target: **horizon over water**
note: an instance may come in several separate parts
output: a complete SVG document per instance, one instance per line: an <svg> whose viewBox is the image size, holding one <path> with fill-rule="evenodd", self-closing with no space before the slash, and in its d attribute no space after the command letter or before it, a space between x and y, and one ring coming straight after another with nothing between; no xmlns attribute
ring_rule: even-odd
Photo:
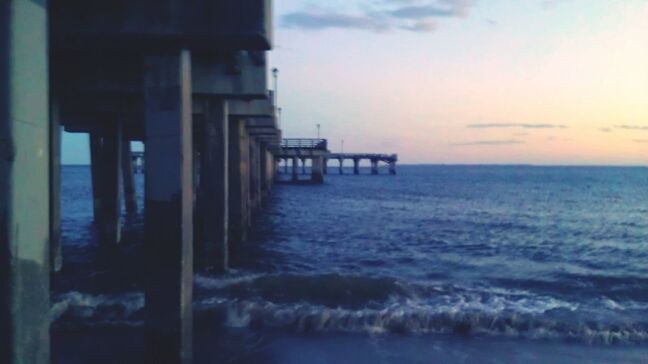
<svg viewBox="0 0 648 364"><path fill-rule="evenodd" d="M398 165L398 176L371 176L363 167L363 175L337 175L337 165L331 167L323 185L277 185L249 240L235 248L231 271L222 277L196 271L194 298L196 362L271 363L337 363L592 362L647 362L648 354L648 169L644 166ZM63 167L63 237L64 270L53 279L53 353L60 362L123 362L130 357L107 349L127 347L130 352L141 350L144 300L141 281L142 199L143 175L137 175L139 214L125 217L124 242L115 253L100 255L92 225L90 172L88 166ZM85 338L81 349L77 339Z"/></svg>

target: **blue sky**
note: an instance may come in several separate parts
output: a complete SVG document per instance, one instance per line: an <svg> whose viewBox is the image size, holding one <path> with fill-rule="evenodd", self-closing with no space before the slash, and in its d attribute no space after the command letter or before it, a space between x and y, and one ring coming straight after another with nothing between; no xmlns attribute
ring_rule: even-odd
<svg viewBox="0 0 648 364"><path fill-rule="evenodd" d="M271 65L279 68L279 100L283 110L282 127L286 137L315 137L317 123L333 149L338 149L343 139L345 151L399 153L401 161L412 163L524 163L547 164L648 164L648 18L648 2L644 0L605 1L601 0L519 0L418 0L332 1L278 0L275 4L275 50L270 54ZM64 136L63 163L87 163L87 135Z"/></svg>

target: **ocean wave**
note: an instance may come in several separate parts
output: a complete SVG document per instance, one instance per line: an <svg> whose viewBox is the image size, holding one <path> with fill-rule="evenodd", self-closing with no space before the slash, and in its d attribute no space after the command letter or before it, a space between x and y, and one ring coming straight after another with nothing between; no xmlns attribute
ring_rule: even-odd
<svg viewBox="0 0 648 364"><path fill-rule="evenodd" d="M618 301L605 297L578 303L530 291L484 285L469 287L430 282L404 282L390 278L374 278L333 274L305 276L287 275L261 275L239 272L222 277L197 275L194 308L200 321L215 325L256 329L275 329L298 333L358 333L375 335L404 334L408 335L449 334L466 336L481 335L544 340L571 340L595 344L648 343L648 322L640 317L648 311L648 305L643 302ZM138 292L110 295L96 295L78 292L69 292L55 297L51 312L56 326L135 326L143 324L144 295Z"/></svg>
<svg viewBox="0 0 648 364"><path fill-rule="evenodd" d="M92 326L100 325L119 326L136 326L142 324L142 311L144 307L144 294L136 292L109 295L85 293L73 291L55 296L50 311L51 321L55 324L61 326L83 326L87 325Z"/></svg>
<svg viewBox="0 0 648 364"><path fill-rule="evenodd" d="M585 321L571 322L534 315L503 311L494 311L465 310L454 307L427 307L416 303L391 305L382 309L367 309L355 310L340 308L334 308L306 303L278 304L262 301L220 300L215 306L203 305L202 309L222 314L225 325L232 327L247 327L257 329L278 329L296 333L361 333L374 335L397 334L451 334L464 336L481 335L540 340L560 340L577 341L592 344L627 344L648 342L648 324L606 324Z"/></svg>

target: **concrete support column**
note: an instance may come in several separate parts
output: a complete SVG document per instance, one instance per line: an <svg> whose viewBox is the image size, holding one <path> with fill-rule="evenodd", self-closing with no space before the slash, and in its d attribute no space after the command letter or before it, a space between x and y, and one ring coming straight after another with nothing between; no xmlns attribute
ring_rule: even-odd
<svg viewBox="0 0 648 364"><path fill-rule="evenodd" d="M288 175L289 171L289 162L288 164L289 159L287 158L285 158L283 159L285 164L284 165L284 174L287 175Z"/></svg>
<svg viewBox="0 0 648 364"><path fill-rule="evenodd" d="M260 207L260 194L261 190L260 185L260 163L259 142L254 138L250 136L249 147L249 184L250 216L254 216Z"/></svg>
<svg viewBox="0 0 648 364"><path fill-rule="evenodd" d="M319 156L316 156L311 159L312 163L311 168L311 178L312 182L320 184L324 182L323 171L323 157Z"/></svg>
<svg viewBox="0 0 648 364"><path fill-rule="evenodd" d="M301 163L301 171L302 175L306 175L306 158L302 158L300 159Z"/></svg>
<svg viewBox="0 0 648 364"><path fill-rule="evenodd" d="M389 171L390 175L396 175L396 163L397 162L393 161L389 163Z"/></svg>
<svg viewBox="0 0 648 364"><path fill-rule="evenodd" d="M49 180L49 111L48 106L47 1L7 0L0 2L0 362L9 364L26 363L49 364L49 313L50 211L48 207L50 195Z"/></svg>
<svg viewBox="0 0 648 364"><path fill-rule="evenodd" d="M337 159L339 160L339 174L342 175L343 173L343 163L344 159L342 158Z"/></svg>
<svg viewBox="0 0 648 364"><path fill-rule="evenodd" d="M101 220L101 213L102 205L101 182L100 167L102 140L99 132L95 130L89 133L90 152L91 162L91 176L92 182L93 204L93 216L95 224L99 224Z"/></svg>
<svg viewBox="0 0 648 364"><path fill-rule="evenodd" d="M145 309L148 355L147 362L166 363L192 363L193 216L193 165L190 51L182 50L175 54L146 57L145 92L146 166L145 191L145 248L146 258Z"/></svg>
<svg viewBox="0 0 648 364"><path fill-rule="evenodd" d="M105 247L110 247L120 242L121 237L120 210L121 195L120 197L121 157L122 135L120 122L115 122L104 125L101 129L101 147L99 155L99 174L101 182L99 183L100 199L99 238L101 244Z"/></svg>
<svg viewBox="0 0 648 364"><path fill-rule="evenodd" d="M133 165L131 145L130 141L124 140L122 143L121 158L122 178L125 208L128 213L133 213L137 212L137 206L135 186Z"/></svg>
<svg viewBox="0 0 648 364"><path fill-rule="evenodd" d="M57 103L51 99L50 124L49 128L50 136L50 165L49 176L50 198L49 202L50 216L50 267L52 272L57 272L61 270L62 266L61 226L61 134L60 117Z"/></svg>
<svg viewBox="0 0 648 364"><path fill-rule="evenodd" d="M293 157L292 160L292 181L295 182L299 180L298 175L298 159L297 157Z"/></svg>
<svg viewBox="0 0 648 364"><path fill-rule="evenodd" d="M378 160L372 159L371 162L371 174L373 175L377 175L378 173Z"/></svg>
<svg viewBox="0 0 648 364"><path fill-rule="evenodd" d="M323 166L322 164L323 169L323 173L324 175L328 174L328 158L323 158Z"/></svg>
<svg viewBox="0 0 648 364"><path fill-rule="evenodd" d="M272 175L270 170L271 166L271 162L268 157L267 147L265 143L260 143L259 147L260 163L260 190L261 204L263 204L266 197L269 192L270 188L269 183Z"/></svg>
<svg viewBox="0 0 648 364"><path fill-rule="evenodd" d="M247 190L248 178L247 166L248 143L245 128L245 120L237 118L230 119L229 138L228 184L229 190L228 201L229 209L229 248L230 252L236 249L238 243L247 239L247 212L248 194Z"/></svg>
<svg viewBox="0 0 648 364"><path fill-rule="evenodd" d="M354 173L355 175L359 175L359 164L360 160L358 158L354 158L353 160L354 166Z"/></svg>
<svg viewBox="0 0 648 364"><path fill-rule="evenodd" d="M204 250L201 254L201 258L206 266L214 269L219 272L224 272L228 266L228 187L229 127L227 102L222 100L210 100L205 102L205 118L201 153L200 196L202 236L202 246Z"/></svg>

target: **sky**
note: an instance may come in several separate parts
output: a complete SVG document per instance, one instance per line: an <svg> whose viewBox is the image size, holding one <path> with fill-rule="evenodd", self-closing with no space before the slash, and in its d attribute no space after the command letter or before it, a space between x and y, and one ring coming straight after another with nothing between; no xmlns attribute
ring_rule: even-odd
<svg viewBox="0 0 648 364"><path fill-rule="evenodd" d="M317 137L317 123L334 151L357 152L398 153L400 163L599 165L648 165L648 0L326 0L275 0L275 48L270 55L270 66L279 68L278 100L282 110L281 125L284 137ZM87 136L65 134L63 163L87 163Z"/></svg>

